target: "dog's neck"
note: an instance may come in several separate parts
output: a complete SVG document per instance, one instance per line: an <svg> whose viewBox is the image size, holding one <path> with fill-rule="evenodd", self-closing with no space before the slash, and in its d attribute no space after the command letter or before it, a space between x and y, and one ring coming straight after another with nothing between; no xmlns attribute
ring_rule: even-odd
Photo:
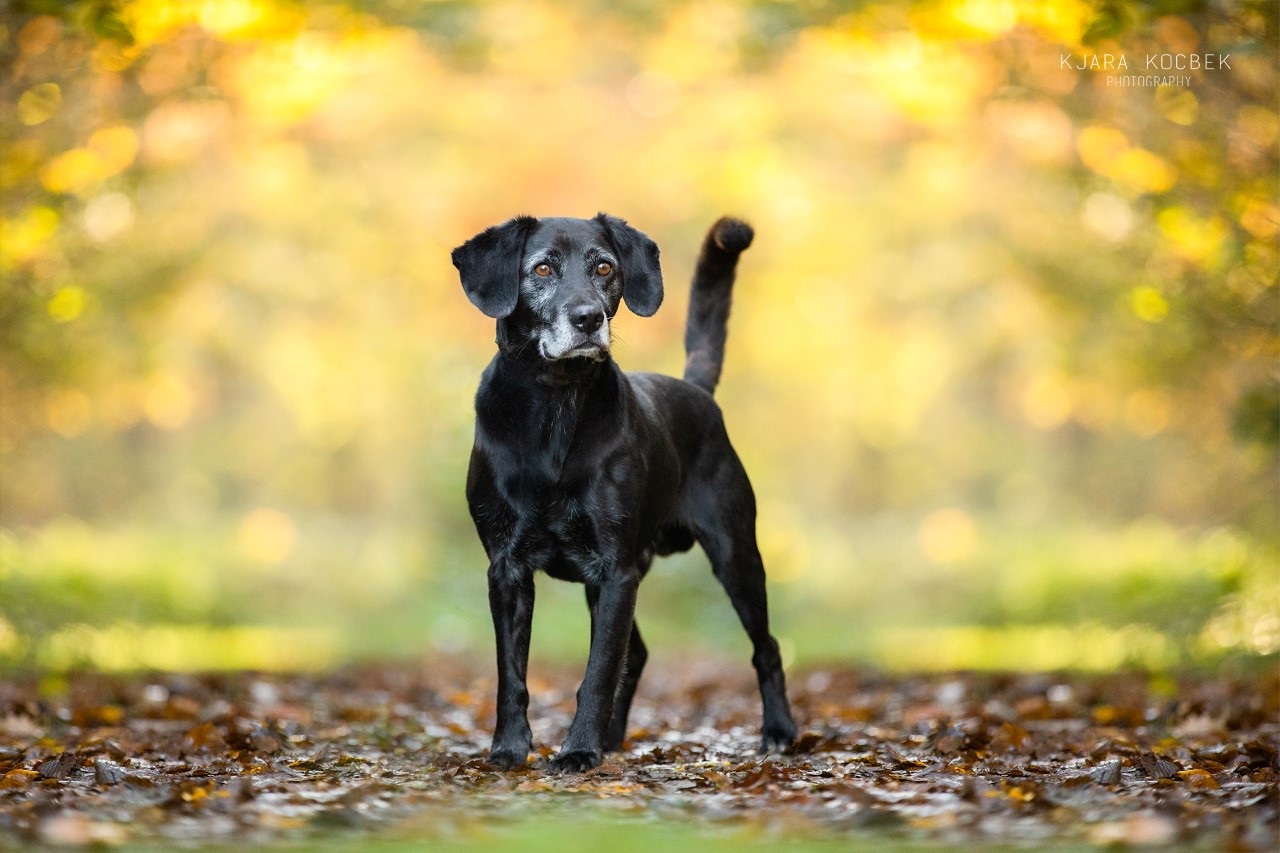
<svg viewBox="0 0 1280 853"><path fill-rule="evenodd" d="M617 389L613 381L617 368L609 357L599 360L582 357L548 361L539 354L536 344L501 348L494 360L494 389L504 397L517 389L522 389L515 397L520 400L523 429L506 433L510 442L531 447L528 456L541 462L539 474L551 482L558 482L575 439L583 411L592 407L616 405ZM477 407L478 416L484 421L487 414Z"/></svg>
<svg viewBox="0 0 1280 853"><path fill-rule="evenodd" d="M535 352L501 351L498 357L503 363L504 367L512 372L529 376L536 385L553 391L572 392L584 392L595 386L608 369L609 358L599 360L583 357L570 358L550 361Z"/></svg>

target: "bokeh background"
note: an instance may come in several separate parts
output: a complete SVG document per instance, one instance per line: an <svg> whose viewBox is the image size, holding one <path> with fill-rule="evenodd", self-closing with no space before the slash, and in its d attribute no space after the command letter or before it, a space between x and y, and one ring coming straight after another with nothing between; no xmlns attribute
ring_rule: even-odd
<svg viewBox="0 0 1280 853"><path fill-rule="evenodd" d="M516 214L623 216L662 245L668 300L654 319L619 316L617 358L626 368L679 373L688 276L702 231L723 212L748 217L759 236L742 263L720 403L758 491L775 626L790 665L849 660L893 669L1174 667L1264 660L1280 648L1277 117L1277 6L1272 2L1085 3L1073 0L547 2L288 2L284 0L88 0L6 3L2 21L0 408L0 667L322 668L353 660L491 654L483 561L462 498L476 380L493 351L493 326L463 298L448 251L480 229ZM658 656L750 654L745 638L700 554L659 563L642 590L639 618ZM580 588L541 581L534 655L568 661L585 658L587 622ZM1146 71L1146 57L1183 57L1227 54L1213 69ZM1109 76L1185 76L1181 85L1123 86Z"/></svg>

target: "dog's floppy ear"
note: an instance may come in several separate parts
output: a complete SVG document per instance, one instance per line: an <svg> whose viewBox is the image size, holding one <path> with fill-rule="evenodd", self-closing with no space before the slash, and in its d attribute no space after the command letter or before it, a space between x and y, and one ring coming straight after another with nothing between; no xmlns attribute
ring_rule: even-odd
<svg viewBox="0 0 1280 853"><path fill-rule="evenodd" d="M518 300L522 257L526 236L538 220L529 216L518 216L501 225L490 227L452 251L452 262L459 271L462 285L470 301L486 315L500 320L513 312Z"/></svg>
<svg viewBox="0 0 1280 853"><path fill-rule="evenodd" d="M623 298L631 311L640 316L651 316L658 310L663 299L663 283L659 260L659 249L654 241L621 219L599 212L595 218L602 226L618 254L623 283Z"/></svg>

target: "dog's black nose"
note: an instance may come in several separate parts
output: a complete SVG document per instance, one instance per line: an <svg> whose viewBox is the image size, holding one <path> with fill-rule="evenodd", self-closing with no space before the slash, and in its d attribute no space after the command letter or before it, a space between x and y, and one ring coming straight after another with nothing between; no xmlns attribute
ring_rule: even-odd
<svg viewBox="0 0 1280 853"><path fill-rule="evenodd" d="M591 334L601 327L605 317L604 312L601 308L594 306L579 306L570 310L569 318L572 325L580 331L586 334Z"/></svg>

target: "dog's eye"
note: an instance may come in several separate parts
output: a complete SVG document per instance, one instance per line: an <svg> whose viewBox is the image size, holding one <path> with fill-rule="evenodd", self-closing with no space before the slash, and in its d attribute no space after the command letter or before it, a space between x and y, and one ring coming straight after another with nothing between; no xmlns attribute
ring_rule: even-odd
<svg viewBox="0 0 1280 853"><path fill-rule="evenodd" d="M602 262L597 265L595 272L599 276L606 276L610 274L613 269L612 265L606 262Z"/></svg>
<svg viewBox="0 0 1280 853"><path fill-rule="evenodd" d="M545 263L540 263L534 269L534 273L540 277L546 277L551 275L552 270L549 264Z"/></svg>

